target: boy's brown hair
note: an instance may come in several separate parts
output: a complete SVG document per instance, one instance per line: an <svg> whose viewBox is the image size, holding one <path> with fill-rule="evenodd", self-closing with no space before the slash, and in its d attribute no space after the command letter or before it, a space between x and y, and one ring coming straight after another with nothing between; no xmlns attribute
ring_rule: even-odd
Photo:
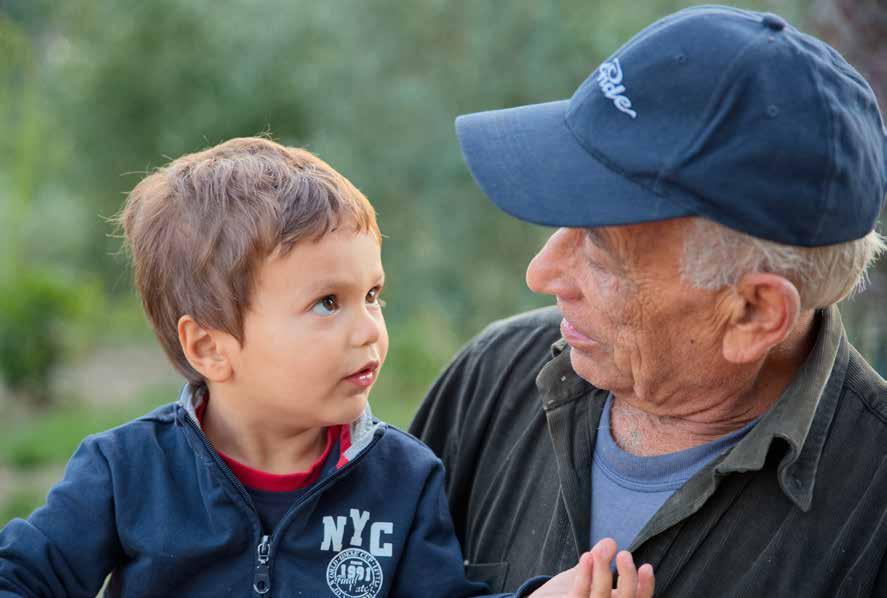
<svg viewBox="0 0 887 598"><path fill-rule="evenodd" d="M243 321L261 262L274 253L285 256L300 240L316 240L340 226L353 226L356 232L369 232L382 241L373 208L363 194L333 168L306 150L286 147L266 138L237 138L197 153L182 156L143 179L130 193L118 218L133 264L135 283L148 317L161 344L175 367L193 384L202 384L203 378L188 362L178 340L177 324L182 315L191 315L200 326L227 332L243 344Z"/></svg>

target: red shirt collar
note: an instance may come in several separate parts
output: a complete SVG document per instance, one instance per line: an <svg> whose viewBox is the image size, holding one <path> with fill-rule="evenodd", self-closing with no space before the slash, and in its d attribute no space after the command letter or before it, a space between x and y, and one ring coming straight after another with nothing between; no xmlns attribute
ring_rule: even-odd
<svg viewBox="0 0 887 598"><path fill-rule="evenodd" d="M244 486L255 490L275 492L291 492L305 488L316 482L331 451L336 439L340 440L339 446L340 456L336 465L337 469L343 466L348 460L344 453L350 446L350 428L346 425L327 427L327 435L325 449L315 462L305 471L283 474L275 474L259 470L246 465L216 449L217 453L228 466L232 472ZM195 410L198 421L201 425L208 400L204 400Z"/></svg>

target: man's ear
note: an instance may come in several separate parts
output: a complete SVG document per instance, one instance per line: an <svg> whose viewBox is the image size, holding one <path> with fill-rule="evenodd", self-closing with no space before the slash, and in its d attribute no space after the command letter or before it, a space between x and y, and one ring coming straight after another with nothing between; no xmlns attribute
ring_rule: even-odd
<svg viewBox="0 0 887 598"><path fill-rule="evenodd" d="M208 381L215 382L224 382L230 379L233 374L233 367L226 349L229 344L224 337L230 336L223 332L204 328L189 315L184 315L179 319L177 327L180 344L190 365Z"/></svg>
<svg viewBox="0 0 887 598"><path fill-rule="evenodd" d="M730 311L727 318L727 328L723 341L723 354L725 359L732 363L752 363L763 359L770 350L784 341L793 328L799 317L801 309L800 297L796 286L785 278L777 275L766 273L751 273L743 276L732 290L733 296L726 302Z"/></svg>

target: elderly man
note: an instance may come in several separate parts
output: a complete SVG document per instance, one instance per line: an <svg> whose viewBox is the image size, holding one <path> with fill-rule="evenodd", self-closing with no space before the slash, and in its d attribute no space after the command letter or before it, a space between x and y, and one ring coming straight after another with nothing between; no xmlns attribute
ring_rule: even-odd
<svg viewBox="0 0 887 598"><path fill-rule="evenodd" d="M462 116L455 124L465 158L480 187L500 208L525 221L559 227L528 267L527 283L534 291L554 296L558 305L496 323L467 345L434 385L411 427L447 464L449 501L470 576L509 591L529 575L555 573L574 565L579 554L604 537L655 568L657 596L789 596L794 597L887 596L887 385L847 341L836 304L854 290L885 244L874 228L887 188L887 135L870 86L832 49L774 16L722 7L696 7L668 16L639 33L594 71L569 100Z"/></svg>

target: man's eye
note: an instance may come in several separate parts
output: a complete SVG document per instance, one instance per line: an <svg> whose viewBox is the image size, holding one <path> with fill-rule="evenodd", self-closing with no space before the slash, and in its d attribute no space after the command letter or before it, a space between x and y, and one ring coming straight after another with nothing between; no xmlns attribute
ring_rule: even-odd
<svg viewBox="0 0 887 598"><path fill-rule="evenodd" d="M604 269L601 263L600 262L595 260L588 256L586 256L586 263L593 268L598 270L602 270Z"/></svg>
<svg viewBox="0 0 887 598"><path fill-rule="evenodd" d="M316 302L311 309L312 313L323 316L330 315L339 309L338 302L335 295L328 295Z"/></svg>
<svg viewBox="0 0 887 598"><path fill-rule="evenodd" d="M379 298L381 291L380 287L375 287L367 293L366 299L367 303L377 305L384 308L385 302Z"/></svg>

